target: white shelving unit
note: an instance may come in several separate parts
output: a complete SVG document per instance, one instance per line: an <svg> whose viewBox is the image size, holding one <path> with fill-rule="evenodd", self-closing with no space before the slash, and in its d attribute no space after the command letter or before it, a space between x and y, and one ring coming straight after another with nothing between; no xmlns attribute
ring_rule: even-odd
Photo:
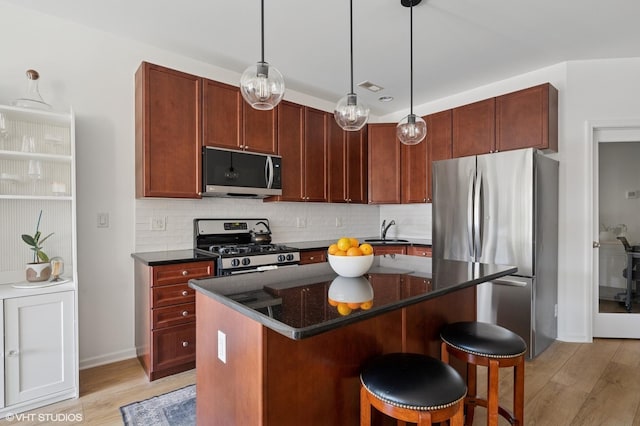
<svg viewBox="0 0 640 426"><path fill-rule="evenodd" d="M36 110L0 105L0 248L0 327L4 336L1 351L4 355L0 377L0 419L11 413L19 413L66 399L78 398L78 322L75 157L75 120L73 112L63 113ZM54 233L44 244L43 250L51 257L58 256L64 259L64 283L35 283L31 286L25 286L25 264L32 260L33 253L21 238L21 234L34 234L39 211L43 212L39 230L45 235Z"/></svg>

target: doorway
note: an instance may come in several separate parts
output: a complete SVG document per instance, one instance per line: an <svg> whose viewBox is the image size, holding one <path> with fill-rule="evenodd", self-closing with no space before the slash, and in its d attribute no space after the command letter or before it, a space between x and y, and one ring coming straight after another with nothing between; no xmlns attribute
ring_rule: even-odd
<svg viewBox="0 0 640 426"><path fill-rule="evenodd" d="M625 237L632 246L640 243L640 121L595 122L589 125L589 131L592 138L593 158L593 247L593 337L640 338L640 283L633 282L630 290L627 285L627 280L623 274L628 262L625 247L619 237Z"/></svg>

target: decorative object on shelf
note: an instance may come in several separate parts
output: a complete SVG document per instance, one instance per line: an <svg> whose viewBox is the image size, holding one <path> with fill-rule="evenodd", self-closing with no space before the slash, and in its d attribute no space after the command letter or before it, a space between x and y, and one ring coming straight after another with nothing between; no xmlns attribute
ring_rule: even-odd
<svg viewBox="0 0 640 426"><path fill-rule="evenodd" d="M58 281L62 279L60 278L64 271L64 263L62 258L60 257L54 257L50 259L51 266L52 272L51 270L52 281Z"/></svg>
<svg viewBox="0 0 640 426"><path fill-rule="evenodd" d="M271 110L281 101L284 95L285 85L282 74L275 68L270 66L264 59L264 0L261 0L261 59L256 65L252 65L247 68L241 76L240 85L240 89L243 97L254 109L263 110Z"/></svg>
<svg viewBox="0 0 640 426"><path fill-rule="evenodd" d="M36 70L30 69L26 71L27 80L27 87L26 92L23 97L17 99L12 102L12 105L20 107L30 108L44 110L50 110L52 109L51 105L45 102L40 94L38 84L39 78L39 74Z"/></svg>
<svg viewBox="0 0 640 426"><path fill-rule="evenodd" d="M408 145L414 145L419 143L425 138L427 130L426 123L421 117L417 116L413 113L413 6L418 5L422 0L401 0L402 6L410 8L410 113L399 122L396 128L396 134L401 143Z"/></svg>
<svg viewBox="0 0 640 426"><path fill-rule="evenodd" d="M337 123L343 130L350 131L358 131L365 125L369 117L369 108L364 104L358 101L357 96L354 92L353 83L353 0L350 0L350 92L345 96L339 100L334 110L334 117Z"/></svg>
<svg viewBox="0 0 640 426"><path fill-rule="evenodd" d="M39 214L35 235L32 236L27 234L22 234L22 240L34 251L33 262L26 264L26 280L32 282L45 281L49 279L51 275L51 264L47 255L42 249L42 245L53 233L41 238L42 234L39 230L39 227L42 215L42 209Z"/></svg>

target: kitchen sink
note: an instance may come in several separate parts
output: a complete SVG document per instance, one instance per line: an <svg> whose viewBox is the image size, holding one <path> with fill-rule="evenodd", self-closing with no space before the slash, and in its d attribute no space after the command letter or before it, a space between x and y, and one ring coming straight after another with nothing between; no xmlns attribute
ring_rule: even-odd
<svg viewBox="0 0 640 426"><path fill-rule="evenodd" d="M409 243L409 241L404 239L365 239L364 241L368 243L379 244L384 244L391 243L389 244L398 243Z"/></svg>

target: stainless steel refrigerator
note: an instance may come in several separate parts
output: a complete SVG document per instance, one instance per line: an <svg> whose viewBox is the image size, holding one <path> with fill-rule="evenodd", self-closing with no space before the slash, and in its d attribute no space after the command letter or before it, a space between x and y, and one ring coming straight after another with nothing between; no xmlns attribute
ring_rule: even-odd
<svg viewBox="0 0 640 426"><path fill-rule="evenodd" d="M557 338L558 175L558 162L533 149L523 149L433 162L433 202L432 223L433 257L517 266L518 274L477 286L477 320L501 325L519 334L527 342L529 359L537 356Z"/></svg>

